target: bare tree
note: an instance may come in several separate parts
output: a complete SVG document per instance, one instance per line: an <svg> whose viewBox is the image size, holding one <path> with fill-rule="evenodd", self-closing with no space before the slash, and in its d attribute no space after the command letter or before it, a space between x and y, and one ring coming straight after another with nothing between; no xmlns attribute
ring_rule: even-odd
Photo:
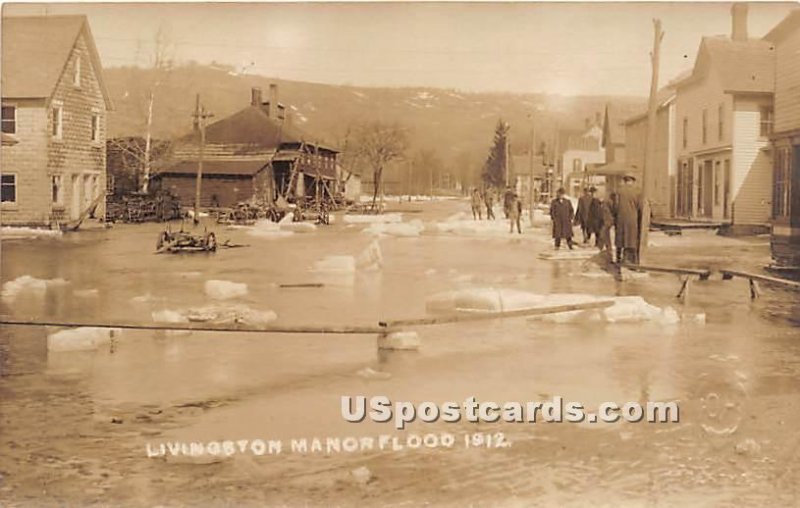
<svg viewBox="0 0 800 508"><path fill-rule="evenodd" d="M166 81L173 66L172 56L173 48L167 31L162 24L156 32L153 42L153 50L149 57L147 77L147 83L144 84L145 94L139 107L140 112L144 118L143 134L138 134L144 138L144 145L127 143L121 143L117 148L124 150L138 161L142 171L139 190L146 193L149 189L149 182L154 158L153 147L153 134L154 106L159 87Z"/></svg>
<svg viewBox="0 0 800 508"><path fill-rule="evenodd" d="M376 121L356 127L354 136L355 150L355 156L362 158L372 171L374 188L371 209L380 211L382 207L378 207L377 202L379 192L383 200L383 178L384 170L390 162L402 157L408 147L408 137L405 129L396 124L389 124Z"/></svg>

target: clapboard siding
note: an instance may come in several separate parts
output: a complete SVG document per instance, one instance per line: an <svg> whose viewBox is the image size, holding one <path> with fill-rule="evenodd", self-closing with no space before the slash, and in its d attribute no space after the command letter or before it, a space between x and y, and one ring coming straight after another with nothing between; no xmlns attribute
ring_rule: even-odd
<svg viewBox="0 0 800 508"><path fill-rule="evenodd" d="M796 30L786 36L786 38L776 45L777 69L775 100L775 132L778 133L800 128L800 31Z"/></svg>
<svg viewBox="0 0 800 508"><path fill-rule="evenodd" d="M740 98L736 100L733 127L733 184L732 188L733 202L733 219L735 224L765 224L769 222L771 211L772 187L772 165L769 152L764 149L769 145L769 139L760 136L760 107L769 105L771 99L744 99Z"/></svg>

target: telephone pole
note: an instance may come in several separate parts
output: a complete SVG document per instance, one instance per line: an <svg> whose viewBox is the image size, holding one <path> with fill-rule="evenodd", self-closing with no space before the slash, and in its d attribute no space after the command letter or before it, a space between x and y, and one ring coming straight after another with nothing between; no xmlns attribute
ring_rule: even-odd
<svg viewBox="0 0 800 508"><path fill-rule="evenodd" d="M641 195L642 207L642 212L640 228L638 261L642 263L646 253L650 220L650 194L651 178L656 159L656 146L657 112L658 106L657 99L659 71L660 46L665 34L661 28L661 23L660 19L654 19L654 41L651 55L652 71L650 93L648 106L647 127L645 145L645 160L642 172L642 191Z"/></svg>
<svg viewBox="0 0 800 508"><path fill-rule="evenodd" d="M535 117L532 117L531 122L531 132L529 158L529 187L528 191L529 197L529 217L531 224L533 224L534 214L534 191L533 187L534 181L534 163L535 157L534 153L535 147Z"/></svg>
<svg viewBox="0 0 800 508"><path fill-rule="evenodd" d="M214 115L206 110L200 103L200 95L196 94L196 106L193 115L194 124L199 131L199 153L196 183L193 221L196 226L199 222L199 211L201 195L201 186L203 170L203 166L205 143L205 128L206 120Z"/></svg>

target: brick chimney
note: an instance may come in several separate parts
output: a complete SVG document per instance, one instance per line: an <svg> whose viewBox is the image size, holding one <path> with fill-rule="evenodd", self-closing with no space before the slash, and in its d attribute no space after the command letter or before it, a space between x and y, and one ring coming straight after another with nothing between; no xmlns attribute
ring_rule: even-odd
<svg viewBox="0 0 800 508"><path fill-rule="evenodd" d="M256 106L260 107L263 101L262 98L262 90L256 86L251 89L251 106Z"/></svg>
<svg viewBox="0 0 800 508"><path fill-rule="evenodd" d="M747 3L734 3L731 8L731 19L732 23L731 38L734 41L748 41L747 18L748 8Z"/></svg>

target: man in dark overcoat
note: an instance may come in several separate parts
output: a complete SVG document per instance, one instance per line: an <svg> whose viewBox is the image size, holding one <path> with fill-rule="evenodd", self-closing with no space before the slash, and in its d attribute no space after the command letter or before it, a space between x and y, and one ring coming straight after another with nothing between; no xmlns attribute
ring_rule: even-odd
<svg viewBox="0 0 800 508"><path fill-rule="evenodd" d="M573 234L572 225L574 217L574 210L571 201L565 197L565 188L559 188L557 192L557 197L551 202L550 211L550 216L552 221L553 235L556 250L560 248L562 239L566 239L569 249L573 250L573 243L572 238Z"/></svg>
<svg viewBox="0 0 800 508"><path fill-rule="evenodd" d="M580 226L583 234L583 243L588 243L591 236L591 232L589 218L591 203L593 198L588 188L584 188L581 196L579 197L577 209L575 216L574 223Z"/></svg>
<svg viewBox="0 0 800 508"><path fill-rule="evenodd" d="M636 177L632 174L626 174L623 178L623 183L617 194L617 221L616 226L622 243L616 247L623 249L623 262L638 263L639 240L642 208L642 203L640 191L635 186Z"/></svg>

